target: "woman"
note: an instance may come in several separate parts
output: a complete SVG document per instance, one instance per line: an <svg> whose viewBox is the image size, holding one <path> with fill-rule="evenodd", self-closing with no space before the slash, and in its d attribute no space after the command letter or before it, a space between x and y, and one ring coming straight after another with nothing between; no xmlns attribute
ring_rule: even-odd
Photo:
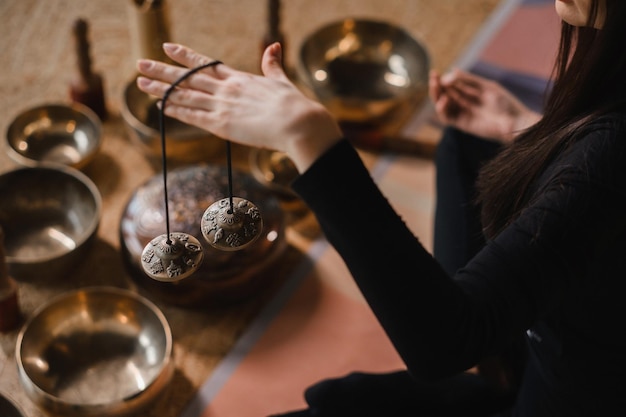
<svg viewBox="0 0 626 417"><path fill-rule="evenodd" d="M314 386L305 393L310 406L302 415L329 416L490 415L497 412L518 416L573 416L610 415L626 409L626 305L622 301L626 281L621 275L626 268L626 75L626 2L619 0L556 0L556 9L564 22L554 85L542 118L520 134L480 171L477 194L487 244L462 268L451 277L423 247L386 200L331 116L321 105L304 97L282 72L280 44L267 47L262 60L263 76L255 76L220 65L195 73L170 94L165 113L239 143L287 152L301 174L292 185L315 213L327 237L340 254L408 369L388 375L353 375ZM505 350L522 336L526 337L528 358L513 398L495 397L479 383L466 395L463 371ZM438 82L435 74L432 97L443 120L469 130L473 105L466 106L459 91ZM159 97L187 70L144 59L138 63L139 89ZM209 59L179 45L167 44L164 51L175 61L190 68L203 64ZM457 396L454 402L447 401L452 392Z"/></svg>

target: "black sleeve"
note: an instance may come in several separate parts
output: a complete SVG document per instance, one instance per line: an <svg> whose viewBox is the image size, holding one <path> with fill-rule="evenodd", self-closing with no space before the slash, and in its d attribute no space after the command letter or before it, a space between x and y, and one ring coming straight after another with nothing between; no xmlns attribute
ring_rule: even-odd
<svg viewBox="0 0 626 417"><path fill-rule="evenodd" d="M327 238L344 260L364 296L411 373L422 378L436 378L449 376L469 368L529 328L540 315L548 313L558 302L559 296L573 275L584 272L588 239L595 240L602 231L602 223L582 226L592 211L602 209L615 197L615 187L592 185L597 198L589 197L589 172L577 168L571 173L561 173L555 187L550 181L531 207L514 223L485 247L456 277L449 277L408 228L378 188L355 150L346 140L331 149L293 183L293 188L305 201L315 214ZM623 219L624 199L622 193L610 215ZM610 181L625 181L622 174ZM579 153L589 158L590 152L586 151Z"/></svg>
<svg viewBox="0 0 626 417"><path fill-rule="evenodd" d="M471 301L460 287L453 282L420 243L382 194L354 149L347 141L343 141L328 152L294 182L293 188L306 202L316 215L327 238L344 260L373 311L411 372L426 376L440 376L443 363L448 368L443 374L452 374L472 366L477 358L458 354L461 334L467 332L469 315L465 311L471 308ZM449 361L436 359L445 357L453 359Z"/></svg>

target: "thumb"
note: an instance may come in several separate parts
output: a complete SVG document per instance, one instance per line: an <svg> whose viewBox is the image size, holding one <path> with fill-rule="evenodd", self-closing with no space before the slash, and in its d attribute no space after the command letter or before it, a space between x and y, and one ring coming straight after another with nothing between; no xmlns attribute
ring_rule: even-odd
<svg viewBox="0 0 626 417"><path fill-rule="evenodd" d="M276 42L270 45L265 49L262 57L261 68L264 75L269 78L287 80L287 77L284 71L282 63L282 47L280 43Z"/></svg>

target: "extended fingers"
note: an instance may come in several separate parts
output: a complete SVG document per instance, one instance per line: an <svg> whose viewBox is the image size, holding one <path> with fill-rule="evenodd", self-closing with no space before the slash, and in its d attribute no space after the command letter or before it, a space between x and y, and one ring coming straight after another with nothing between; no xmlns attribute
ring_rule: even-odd
<svg viewBox="0 0 626 417"><path fill-rule="evenodd" d="M170 86L170 84L142 76L138 76L136 80L137 87L142 91L147 94L158 97L163 97L166 92Z"/></svg>
<svg viewBox="0 0 626 417"><path fill-rule="evenodd" d="M174 103L167 103L164 112L167 116L174 118L184 123L192 125L206 130L206 126L215 126L213 112L207 111L203 108L190 107L186 105L181 105Z"/></svg>
<svg viewBox="0 0 626 417"><path fill-rule="evenodd" d="M183 67L153 60L145 59L138 60L137 65L137 69L139 73L148 78L171 84L175 83L178 85L208 92L213 91L216 81L227 77L233 71L226 66L215 60L200 54L189 48L182 45L171 43L164 43L163 48L167 55L176 62L183 65ZM190 71L211 63L215 63L215 65L201 70L193 74L189 74Z"/></svg>
<svg viewBox="0 0 626 417"><path fill-rule="evenodd" d="M163 43L163 49L167 56L176 62L188 68L195 68L209 63L216 60L198 53L190 48L183 45L172 43ZM225 65L218 65L210 69L212 73L218 78L223 78L229 74L229 68Z"/></svg>
<svg viewBox="0 0 626 417"><path fill-rule="evenodd" d="M211 93L215 88L217 81L211 74L205 73L206 69L190 76L186 77L190 69L151 60L141 59L137 63L137 70L145 77L154 80L169 84L177 83L177 85Z"/></svg>
<svg viewBox="0 0 626 417"><path fill-rule="evenodd" d="M211 108L211 96L205 92L188 88L178 87L170 91L167 98L166 109L173 105L208 110ZM158 97L164 98L165 94L170 88L170 84L160 81L154 80L141 76L137 78L137 85L140 90L148 94Z"/></svg>

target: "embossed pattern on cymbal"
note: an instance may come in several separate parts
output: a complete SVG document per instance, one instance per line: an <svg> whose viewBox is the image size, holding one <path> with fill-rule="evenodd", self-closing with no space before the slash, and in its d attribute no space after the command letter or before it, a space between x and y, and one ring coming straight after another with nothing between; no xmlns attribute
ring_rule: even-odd
<svg viewBox="0 0 626 417"><path fill-rule="evenodd" d="M169 240L167 234L160 235L151 240L149 244L145 246L141 258L142 267L145 273L150 277L156 280L164 282L174 282L186 278L194 273L200 266L204 258L204 254L200 242L194 237L186 233L170 233Z"/></svg>
<svg viewBox="0 0 626 417"><path fill-rule="evenodd" d="M218 249L230 251L243 249L255 241L260 235L263 229L263 223L261 213L257 206L245 199L238 197L232 197L232 208L230 198L225 198L217 201L209 206L203 214L201 222L201 230L204 237L209 244Z"/></svg>

